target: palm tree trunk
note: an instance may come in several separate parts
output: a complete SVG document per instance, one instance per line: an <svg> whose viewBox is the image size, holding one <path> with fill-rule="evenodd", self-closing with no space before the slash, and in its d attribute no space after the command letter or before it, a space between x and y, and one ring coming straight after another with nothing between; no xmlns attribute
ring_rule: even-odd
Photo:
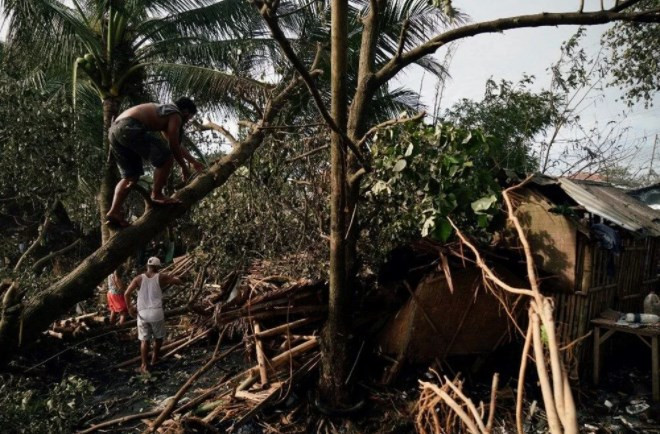
<svg viewBox="0 0 660 434"><path fill-rule="evenodd" d="M345 247L344 239L346 226L345 214L346 196L346 158L340 134L333 132L331 139L331 157L332 163L330 261L330 287L328 316L322 340L322 369L320 381L320 388L323 400L333 406L340 406L348 402L349 390L345 384L347 378L349 359L348 350L351 314L349 301L350 297L346 276ZM347 20L348 0L333 0L331 7L331 113L338 127L345 131L347 123L346 73L347 57Z"/></svg>
<svg viewBox="0 0 660 434"><path fill-rule="evenodd" d="M103 165L102 178L97 199L101 225L102 244L105 244L112 234L107 225L104 225L105 217L111 206L114 193L114 189L119 178L114 156L110 151L108 135L108 131L113 120L118 115L120 100L116 97L107 97L103 102L103 121L104 125L103 138L103 144L104 156L108 156L104 160Z"/></svg>

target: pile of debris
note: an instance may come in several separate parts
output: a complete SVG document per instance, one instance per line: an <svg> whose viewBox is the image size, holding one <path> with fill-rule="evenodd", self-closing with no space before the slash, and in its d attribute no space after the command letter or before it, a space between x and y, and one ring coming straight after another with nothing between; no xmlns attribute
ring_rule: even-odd
<svg viewBox="0 0 660 434"><path fill-rule="evenodd" d="M196 269L193 285L165 296L166 309L165 314L168 319L175 315L184 315L185 330L163 345L159 363L203 341L215 343L215 348L205 364L186 381L176 394L154 410L103 422L92 426L82 432L92 432L106 427L137 420L149 420L150 430L162 426L168 430L184 430L197 426L226 426L229 420L233 426L238 426L266 404L277 400L286 399L295 381L313 372L320 361L319 333L327 311L327 282L288 278L284 273L266 274L276 268L272 262L255 262L246 269L233 271L219 281L213 277L212 258L192 255L176 259L174 263L162 271L181 276ZM122 325L108 325L102 316L95 312L55 323L46 334L61 338L65 332L76 338L131 327L136 321L128 321ZM190 389L201 376L228 356L240 349L244 350L247 369L216 379L215 385L195 392L195 396L179 405ZM139 363L139 356L114 364L113 369L127 368Z"/></svg>

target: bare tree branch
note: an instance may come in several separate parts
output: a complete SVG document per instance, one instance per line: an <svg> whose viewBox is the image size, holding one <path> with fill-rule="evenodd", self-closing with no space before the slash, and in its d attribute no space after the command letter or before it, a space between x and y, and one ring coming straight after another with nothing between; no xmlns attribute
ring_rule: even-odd
<svg viewBox="0 0 660 434"><path fill-rule="evenodd" d="M208 120L204 123L199 126L204 130L213 130L218 132L222 134L230 142L233 147L238 146L239 142L231 133L222 126L211 121Z"/></svg>
<svg viewBox="0 0 660 434"><path fill-rule="evenodd" d="M25 260L28 258L41 242L44 238L51 222L51 211L50 207L45 217L42 225L40 225L37 237L29 247L23 254L19 259L15 265L13 271L18 271Z"/></svg>
<svg viewBox="0 0 660 434"><path fill-rule="evenodd" d="M78 238L77 240L65 247L59 250L52 252L35 262L32 267L33 271L38 272L42 266L44 266L48 261L69 251L76 247L82 240L82 238Z"/></svg>
<svg viewBox="0 0 660 434"><path fill-rule="evenodd" d="M283 53L303 79L321 115L330 128L336 133L340 135L344 146L350 148L360 162L363 167L368 168L369 165L360 152L356 145L338 125L332 117L324 103L311 75L298 57L290 44L288 39L280 27L278 21L276 14L276 5L270 6L261 1L255 1L254 3L270 30L273 37L278 43Z"/></svg>
<svg viewBox="0 0 660 434"><path fill-rule="evenodd" d="M535 27L567 25L587 25L602 24L614 21L622 21L656 23L660 22L660 13L658 9L634 12L619 12L633 5L638 1L628 1L607 11L587 12L544 13L509 17L467 25L447 31L408 51L399 56L395 56L380 69L375 75L376 88L392 78L405 67L427 55L431 54L448 43L456 40L487 33L500 32L511 29Z"/></svg>
<svg viewBox="0 0 660 434"><path fill-rule="evenodd" d="M403 117L395 119L391 119L387 121L381 123L373 127L358 141L357 146L360 147L374 134L380 129L403 123L420 121L427 114L423 111L421 111L415 115L411 117Z"/></svg>
<svg viewBox="0 0 660 434"><path fill-rule="evenodd" d="M302 154L298 156L286 160L286 163L291 163L295 161L299 160L314 154L329 148L330 147L329 143L324 145L316 148Z"/></svg>

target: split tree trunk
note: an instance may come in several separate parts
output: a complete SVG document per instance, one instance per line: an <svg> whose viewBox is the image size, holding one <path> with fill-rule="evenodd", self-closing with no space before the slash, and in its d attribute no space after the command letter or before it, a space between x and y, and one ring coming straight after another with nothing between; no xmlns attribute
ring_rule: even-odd
<svg viewBox="0 0 660 434"><path fill-rule="evenodd" d="M347 284L344 240L346 229L345 209L346 201L346 163L345 146L340 135L333 131L331 138L331 157L332 163L331 196L330 270L329 277L330 286L328 316L322 340L322 369L320 381L320 388L323 400L333 406L339 407L348 402L350 389L345 384L349 369L348 352L351 314L350 309L350 289ZM347 119L346 77L347 55L347 22L348 0L331 0L331 110L334 121L342 131L346 131Z"/></svg>
<svg viewBox="0 0 660 434"><path fill-rule="evenodd" d="M119 98L115 97L109 97L103 100L103 162L102 177L97 199L101 228L102 240L102 244L106 243L112 234L110 228L104 224L106 215L111 207L115 187L119 179L118 172L114 156L110 151L108 131L112 122L118 115L120 102Z"/></svg>

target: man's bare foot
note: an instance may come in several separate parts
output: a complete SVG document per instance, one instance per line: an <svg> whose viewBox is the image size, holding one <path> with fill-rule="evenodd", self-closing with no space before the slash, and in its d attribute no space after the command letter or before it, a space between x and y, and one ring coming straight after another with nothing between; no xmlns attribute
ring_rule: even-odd
<svg viewBox="0 0 660 434"><path fill-rule="evenodd" d="M180 204L181 202L179 199L167 197L163 195L156 196L152 195L151 198L152 203L156 205L169 205Z"/></svg>
<svg viewBox="0 0 660 434"><path fill-rule="evenodd" d="M105 224L109 226L120 228L125 228L130 226L130 223L123 218L123 216L119 215L111 214L107 214Z"/></svg>
<svg viewBox="0 0 660 434"><path fill-rule="evenodd" d="M150 366L142 364L139 370L139 372L142 374L149 374L149 367Z"/></svg>

